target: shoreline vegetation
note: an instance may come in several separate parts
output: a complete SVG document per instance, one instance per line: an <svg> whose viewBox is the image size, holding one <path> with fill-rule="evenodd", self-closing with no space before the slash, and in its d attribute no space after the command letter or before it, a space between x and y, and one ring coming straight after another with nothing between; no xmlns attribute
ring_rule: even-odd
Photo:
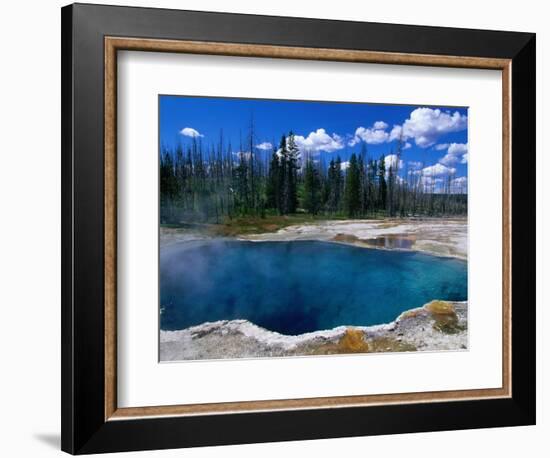
<svg viewBox="0 0 550 458"><path fill-rule="evenodd" d="M451 170L443 167L423 167L423 163L403 160L404 143L400 138L394 150L377 158L370 157L365 144L345 162L337 155L328 162L314 151L299 148L292 131L282 137L278 146L269 151L256 147L254 126L251 122L246 142L242 141L236 153L230 143L226 144L221 131L218 143L204 144L201 138L193 137L191 143L184 146L179 142L173 149L162 145L160 153L160 224L215 224L227 228L232 226L235 219L241 223L249 218L259 223L263 219L280 221L282 217L289 216L295 220L311 218L332 219L366 219L421 217L454 217L467 215L467 184L464 177L456 178Z"/></svg>
<svg viewBox="0 0 550 458"><path fill-rule="evenodd" d="M207 323L176 331L160 331L160 361L168 361L301 356L426 351L459 351L468 349L468 302L451 302L435 300L421 307L406 311L390 323L366 327L352 326L341 326L328 330L324 330L293 336L285 335L262 328L246 320L235 320Z"/></svg>

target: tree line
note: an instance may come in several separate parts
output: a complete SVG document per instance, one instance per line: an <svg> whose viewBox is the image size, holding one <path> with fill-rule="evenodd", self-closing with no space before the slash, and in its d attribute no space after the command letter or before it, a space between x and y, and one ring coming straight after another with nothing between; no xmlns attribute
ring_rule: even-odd
<svg viewBox="0 0 550 458"><path fill-rule="evenodd" d="M222 133L216 144L206 147L200 139L195 138L184 148L180 143L173 149L162 147L160 154L160 217L162 223L189 223L198 222L221 223L230 218L245 216L287 215L303 213L331 218L403 217L422 216L436 217L465 215L467 211L467 196L463 189L457 188L451 174L444 177L427 177L416 169L408 169L402 165L402 150L400 141L390 163L386 163L385 155L375 159L368 157L365 145L344 163L338 155L327 163L308 151L301 151L292 132L282 136L278 146L269 155L255 147L253 125L245 144L241 141L239 152L234 152L230 143L225 144Z"/></svg>

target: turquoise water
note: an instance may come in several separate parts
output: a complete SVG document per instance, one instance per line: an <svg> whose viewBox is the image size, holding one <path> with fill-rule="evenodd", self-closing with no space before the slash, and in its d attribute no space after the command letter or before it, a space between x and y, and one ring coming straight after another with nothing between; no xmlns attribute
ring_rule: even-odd
<svg viewBox="0 0 550 458"><path fill-rule="evenodd" d="M365 326L393 321L402 311L421 306L432 299L453 300L467 300L467 265L463 261L407 251L391 251L361 248L325 242L309 241L269 242L208 241L184 243L161 249L160 278L161 330L176 330L210 321L236 319L246 319L262 327L288 335L292 335L344 325Z"/></svg>

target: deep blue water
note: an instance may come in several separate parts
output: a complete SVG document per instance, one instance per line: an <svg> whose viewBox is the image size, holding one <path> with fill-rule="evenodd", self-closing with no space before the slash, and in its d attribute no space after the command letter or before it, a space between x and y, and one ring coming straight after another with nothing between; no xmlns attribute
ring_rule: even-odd
<svg viewBox="0 0 550 458"><path fill-rule="evenodd" d="M246 319L262 327L288 335L293 335L343 325L365 326L393 321L402 311L421 306L432 299L453 300L467 300L467 265L463 261L407 251L390 251L361 248L331 243L311 241L269 242L210 241L185 243L161 249L160 278L161 330L181 329L209 321L232 319Z"/></svg>

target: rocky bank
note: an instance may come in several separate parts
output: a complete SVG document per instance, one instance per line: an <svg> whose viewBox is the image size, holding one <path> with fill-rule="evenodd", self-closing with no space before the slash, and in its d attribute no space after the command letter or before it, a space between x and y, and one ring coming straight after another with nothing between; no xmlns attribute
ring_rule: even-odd
<svg viewBox="0 0 550 458"><path fill-rule="evenodd" d="M342 326L329 330L325 330L294 336L284 335L264 329L246 320L219 321L200 325L177 331L160 331L160 361L277 357L363 353L422 351L453 351L466 350L468 346L467 318L468 312L468 302L450 302L435 300L421 307L404 312L392 323L365 327L352 327Z"/></svg>

